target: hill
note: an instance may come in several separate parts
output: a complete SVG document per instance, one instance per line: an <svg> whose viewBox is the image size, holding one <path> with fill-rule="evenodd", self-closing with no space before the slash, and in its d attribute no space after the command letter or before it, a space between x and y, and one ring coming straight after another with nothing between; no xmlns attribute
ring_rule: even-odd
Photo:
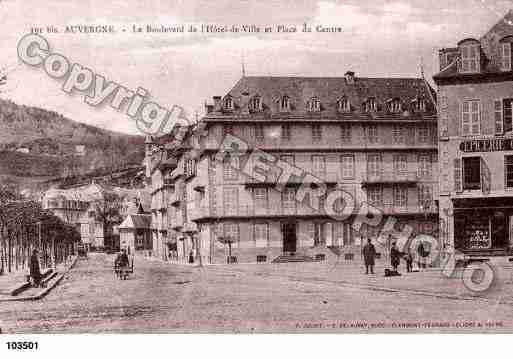
<svg viewBox="0 0 513 359"><path fill-rule="evenodd" d="M82 175L100 170L117 170L136 165L140 165L144 157L144 137L124 134L106 130L74 121L63 116L56 112L17 104L11 101L0 99L0 178L26 182L30 182L34 179L47 180L53 178L59 178Z"/></svg>

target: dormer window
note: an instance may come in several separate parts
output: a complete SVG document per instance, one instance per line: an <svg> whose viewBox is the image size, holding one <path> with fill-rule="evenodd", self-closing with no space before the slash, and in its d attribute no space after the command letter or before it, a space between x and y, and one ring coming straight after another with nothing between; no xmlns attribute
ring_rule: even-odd
<svg viewBox="0 0 513 359"><path fill-rule="evenodd" d="M500 67L501 71L511 71L511 57L512 53L511 48L511 42L501 42L498 49L499 51L499 59Z"/></svg>
<svg viewBox="0 0 513 359"><path fill-rule="evenodd" d="M224 101L224 109L229 111L233 110L233 99L230 97L226 97Z"/></svg>
<svg viewBox="0 0 513 359"><path fill-rule="evenodd" d="M389 112L394 113L399 113L401 110L401 102L399 98L393 98L395 99L390 99L388 102L388 108Z"/></svg>
<svg viewBox="0 0 513 359"><path fill-rule="evenodd" d="M283 96L280 100L280 109L282 112L286 112L290 111L290 100L288 96Z"/></svg>
<svg viewBox="0 0 513 359"><path fill-rule="evenodd" d="M368 113L369 112L376 112L377 110L377 106L376 99L373 97L369 97L363 104L363 111Z"/></svg>
<svg viewBox="0 0 513 359"><path fill-rule="evenodd" d="M319 99L315 97L313 97L308 103L307 105L308 111L313 112L319 112L321 109L321 104Z"/></svg>
<svg viewBox="0 0 513 359"><path fill-rule="evenodd" d="M418 98L414 98L416 99L412 100L412 110L415 112L425 112L426 110L426 103L424 99Z"/></svg>
<svg viewBox="0 0 513 359"><path fill-rule="evenodd" d="M338 111L341 112L350 112L351 108L350 109L350 104L349 100L345 97L342 97L338 102Z"/></svg>
<svg viewBox="0 0 513 359"><path fill-rule="evenodd" d="M260 96L255 96L250 99L249 106L250 111L256 112L261 110L262 108L262 104Z"/></svg>
<svg viewBox="0 0 513 359"><path fill-rule="evenodd" d="M460 45L461 62L461 66L460 68L462 73L475 73L480 71L480 45L475 43L470 44Z"/></svg>

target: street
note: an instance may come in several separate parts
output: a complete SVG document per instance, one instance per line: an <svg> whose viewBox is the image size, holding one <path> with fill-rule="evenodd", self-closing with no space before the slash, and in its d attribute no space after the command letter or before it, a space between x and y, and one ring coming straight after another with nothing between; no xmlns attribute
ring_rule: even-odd
<svg viewBox="0 0 513 359"><path fill-rule="evenodd" d="M280 265L212 266L201 268L176 265L136 258L134 275L126 281L118 280L112 272L113 255L91 254L88 259L79 261L58 286L44 299L37 301L0 303L0 325L3 333L127 333L222 332L230 333L245 332L389 331L408 330L421 323L431 323L432 327L421 327L425 331L456 330L469 329L478 330L511 331L513 324L512 306L475 300L448 299L402 292L374 291L331 282L287 274L287 264ZM435 323L450 323L452 327L447 329ZM476 327L477 323L489 323L490 327ZM311 268L316 269L323 264L313 264Z"/></svg>

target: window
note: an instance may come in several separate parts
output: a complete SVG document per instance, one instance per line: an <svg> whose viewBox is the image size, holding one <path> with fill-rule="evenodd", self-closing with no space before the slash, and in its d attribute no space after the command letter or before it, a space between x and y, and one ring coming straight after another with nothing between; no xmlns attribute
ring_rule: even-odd
<svg viewBox="0 0 513 359"><path fill-rule="evenodd" d="M263 209L267 209L268 207L268 192L266 188L256 188L253 190L254 200L254 204L255 208Z"/></svg>
<svg viewBox="0 0 513 359"><path fill-rule="evenodd" d="M405 141L405 129L402 125L398 124L394 124L392 131L393 137L393 142L396 144L403 144Z"/></svg>
<svg viewBox="0 0 513 359"><path fill-rule="evenodd" d="M418 189L419 199L419 206L420 206L425 209L429 208L432 204L433 200L432 188L429 186L425 185L421 185Z"/></svg>
<svg viewBox="0 0 513 359"><path fill-rule="evenodd" d="M224 105L225 110L233 110L233 99L229 96L225 98Z"/></svg>
<svg viewBox="0 0 513 359"><path fill-rule="evenodd" d="M426 104L425 100L420 98L417 98L412 101L412 108L414 112L425 112L426 110Z"/></svg>
<svg viewBox="0 0 513 359"><path fill-rule="evenodd" d="M295 164L294 155L281 155L280 158L280 160L289 163L287 164L293 165Z"/></svg>
<svg viewBox="0 0 513 359"><path fill-rule="evenodd" d="M312 140L316 142L321 141L322 137L322 129L321 125L312 125L312 129L311 127L312 133Z"/></svg>
<svg viewBox="0 0 513 359"><path fill-rule="evenodd" d="M223 137L224 137L229 134L231 135L235 135L234 134L233 126L231 125L224 125L223 128Z"/></svg>
<svg viewBox="0 0 513 359"><path fill-rule="evenodd" d="M375 98L371 97L372 98L368 98L367 101L364 102L363 107L363 112L376 112L377 110L377 104Z"/></svg>
<svg viewBox="0 0 513 359"><path fill-rule="evenodd" d="M319 112L321 109L321 104L319 99L315 97L314 97L310 99L311 100L307 103L307 107L308 111L313 112Z"/></svg>
<svg viewBox="0 0 513 359"><path fill-rule="evenodd" d="M367 191L367 199L369 204L375 206L381 206L382 204L383 197L382 188L381 186L372 186L374 187L369 187Z"/></svg>
<svg viewBox="0 0 513 359"><path fill-rule="evenodd" d="M367 142L368 140L369 144L374 144L378 143L379 138L378 137L378 129L377 125L367 125L366 128Z"/></svg>
<svg viewBox="0 0 513 359"><path fill-rule="evenodd" d="M314 246L316 246L327 243L325 241L324 224L322 223L314 223Z"/></svg>
<svg viewBox="0 0 513 359"><path fill-rule="evenodd" d="M405 207L407 206L408 192L407 187L398 185L394 185L394 206L399 207Z"/></svg>
<svg viewBox="0 0 513 359"><path fill-rule="evenodd" d="M513 186L513 156L509 155L505 156L505 184L507 188L512 188Z"/></svg>
<svg viewBox="0 0 513 359"><path fill-rule="evenodd" d="M288 112L290 109L290 101L288 96L283 96L280 101L280 110L283 112Z"/></svg>
<svg viewBox="0 0 513 359"><path fill-rule="evenodd" d="M419 154L418 165L419 165L418 172L419 177L423 178L427 178L431 177L432 164L431 163L431 156L428 154L421 154L420 156Z"/></svg>
<svg viewBox="0 0 513 359"><path fill-rule="evenodd" d="M354 240L352 235L351 226L350 224L341 222L335 222L333 232L334 230L334 245L343 246L354 244Z"/></svg>
<svg viewBox="0 0 513 359"><path fill-rule="evenodd" d="M258 248L264 248L268 246L268 224L266 223L255 223L254 226L254 232L255 246Z"/></svg>
<svg viewBox="0 0 513 359"><path fill-rule="evenodd" d="M494 110L495 132L497 134L502 134L505 132L512 132L512 107L513 99L509 98L508 99L496 100L494 102Z"/></svg>
<svg viewBox="0 0 513 359"><path fill-rule="evenodd" d="M238 188L234 187L225 187L223 190L223 198L224 210L225 214L237 214L238 210Z"/></svg>
<svg viewBox="0 0 513 359"><path fill-rule="evenodd" d="M291 137L291 126L288 124L286 124L281 126L281 136L282 140L290 141Z"/></svg>
<svg viewBox="0 0 513 359"><path fill-rule="evenodd" d="M184 175L188 178L195 175L196 173L196 161L193 159L185 159L184 162Z"/></svg>
<svg viewBox="0 0 513 359"><path fill-rule="evenodd" d="M256 112L261 110L262 108L261 99L259 96L255 96L250 99L249 106L250 111Z"/></svg>
<svg viewBox="0 0 513 359"><path fill-rule="evenodd" d="M342 97L338 102L338 111L341 112L350 112L351 108L350 109L350 104L349 100L345 97Z"/></svg>
<svg viewBox="0 0 513 359"><path fill-rule="evenodd" d="M231 154L229 154L225 159L224 163L223 164L223 176L224 180L237 180L238 178L238 172L240 167L239 158L238 156Z"/></svg>
<svg viewBox="0 0 513 359"><path fill-rule="evenodd" d="M467 100L462 103L462 136L474 135L478 135L480 132L480 100Z"/></svg>
<svg viewBox="0 0 513 359"><path fill-rule="evenodd" d="M348 155L342 155L341 157L342 177L344 179L350 179L354 178L354 155L350 154L346 154Z"/></svg>
<svg viewBox="0 0 513 359"><path fill-rule="evenodd" d="M351 143L352 132L351 125L352 124L345 124L341 125L341 139L342 143Z"/></svg>
<svg viewBox="0 0 513 359"><path fill-rule="evenodd" d="M396 98L397 99L390 100L388 106L389 112L394 113L399 113L401 110L401 104L400 100Z"/></svg>
<svg viewBox="0 0 513 359"><path fill-rule="evenodd" d="M480 45L476 44L472 44L474 45L469 45L461 46L461 72L475 73L480 71Z"/></svg>
<svg viewBox="0 0 513 359"><path fill-rule="evenodd" d="M463 160L463 190L475 190L481 188L481 161L480 157L464 157Z"/></svg>
<svg viewBox="0 0 513 359"><path fill-rule="evenodd" d="M224 223L223 227L224 231L224 236L228 238L233 239L237 244L239 240L239 227L237 223Z"/></svg>
<svg viewBox="0 0 513 359"><path fill-rule="evenodd" d="M397 175L403 175L407 173L407 155L405 154L395 154L393 158L393 163L394 173Z"/></svg>
<svg viewBox="0 0 513 359"><path fill-rule="evenodd" d="M326 169L325 160L324 156L321 156L315 155L313 156L312 157L312 174L317 177L321 179L324 179L326 175Z"/></svg>
<svg viewBox="0 0 513 359"><path fill-rule="evenodd" d="M282 193L282 204L284 213L294 213L295 211L295 197L296 191L292 188L290 188L286 187Z"/></svg>
<svg viewBox="0 0 513 359"><path fill-rule="evenodd" d="M500 66L502 71L511 71L511 43L507 42L499 44L499 54Z"/></svg>
<svg viewBox="0 0 513 359"><path fill-rule="evenodd" d="M428 143L429 141L429 127L427 126L420 126L418 129L418 137L419 143Z"/></svg>
<svg viewBox="0 0 513 359"><path fill-rule="evenodd" d="M371 177L379 177L381 174L381 156L378 154L368 154L367 159L367 168L368 176Z"/></svg>
<svg viewBox="0 0 513 359"><path fill-rule="evenodd" d="M264 139L264 129L263 125L256 125L255 130L255 137L257 141L263 141Z"/></svg>

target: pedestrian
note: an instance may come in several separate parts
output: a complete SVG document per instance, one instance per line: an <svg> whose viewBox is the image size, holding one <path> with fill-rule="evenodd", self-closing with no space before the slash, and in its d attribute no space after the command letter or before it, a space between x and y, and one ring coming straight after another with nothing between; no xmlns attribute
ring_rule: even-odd
<svg viewBox="0 0 513 359"><path fill-rule="evenodd" d="M189 262L190 264L194 263L194 255L192 249L189 254Z"/></svg>
<svg viewBox="0 0 513 359"><path fill-rule="evenodd" d="M406 269L408 273L412 272L413 257L409 248L408 251L405 256L404 258L406 263Z"/></svg>
<svg viewBox="0 0 513 359"><path fill-rule="evenodd" d="M418 265L419 269L422 268L426 268L425 259L425 258L427 255L427 254L422 241L420 241L417 249L418 255Z"/></svg>
<svg viewBox="0 0 513 359"><path fill-rule="evenodd" d="M393 241L390 251L390 256L391 264L393 269L397 274L398 270L398 267L400 263L401 253L398 248L395 241L394 243Z"/></svg>
<svg viewBox="0 0 513 359"><path fill-rule="evenodd" d="M40 263L39 265L38 250L34 249L30 258L30 276L32 279L34 287L39 287L40 285L41 278Z"/></svg>
<svg viewBox="0 0 513 359"><path fill-rule="evenodd" d="M371 242L371 238L368 238L367 243L364 247L363 250L364 261L366 270L366 274L369 274L369 269L371 274L374 274L374 270L376 251L374 246Z"/></svg>

